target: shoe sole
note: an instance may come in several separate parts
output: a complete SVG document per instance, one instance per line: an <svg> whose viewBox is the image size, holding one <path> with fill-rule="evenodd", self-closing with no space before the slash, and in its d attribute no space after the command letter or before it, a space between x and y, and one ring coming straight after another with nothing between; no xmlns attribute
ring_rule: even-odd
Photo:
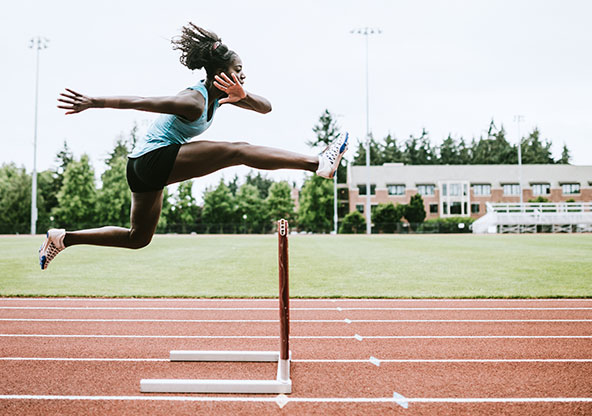
<svg viewBox="0 0 592 416"><path fill-rule="evenodd" d="M337 163L335 164L336 168L332 171L329 177L331 179L333 178L340 164L342 157L348 149L348 139L349 135L350 134L346 133L346 137L340 149L340 152L337 158Z"/></svg>
<svg viewBox="0 0 592 416"><path fill-rule="evenodd" d="M45 254L41 255L41 253L45 251L50 243L49 238L48 231L46 234L46 239L42 244L39 249L39 262L42 270L45 270L47 267L47 257Z"/></svg>

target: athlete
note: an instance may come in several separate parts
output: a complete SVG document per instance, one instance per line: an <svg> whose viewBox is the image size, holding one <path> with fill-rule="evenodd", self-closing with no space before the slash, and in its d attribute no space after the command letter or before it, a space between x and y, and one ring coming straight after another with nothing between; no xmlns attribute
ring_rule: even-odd
<svg viewBox="0 0 592 416"><path fill-rule="evenodd" d="M326 178L332 178L348 145L348 133L339 136L319 155L305 155L274 148L252 145L245 142L217 142L201 140L188 142L190 139L203 133L211 124L219 106L229 104L264 114L271 111L271 104L267 99L247 91L243 87L246 77L240 57L226 46L216 34L190 23L183 28L181 36L172 41L174 49L181 51L180 62L191 70L204 68L207 75L205 79L173 96L163 97L90 97L69 89L60 95L58 107L67 111L66 115L79 113L90 108L132 109L162 114L152 124L143 140L138 143L128 157L126 177L132 193L130 228L110 226L76 231L66 231L62 229L50 229L39 251L40 268L44 271L59 252L72 245L85 244L139 249L149 244L155 232L162 208L163 188L167 185L206 175L230 166L245 165L259 169L294 169L310 171Z"/></svg>

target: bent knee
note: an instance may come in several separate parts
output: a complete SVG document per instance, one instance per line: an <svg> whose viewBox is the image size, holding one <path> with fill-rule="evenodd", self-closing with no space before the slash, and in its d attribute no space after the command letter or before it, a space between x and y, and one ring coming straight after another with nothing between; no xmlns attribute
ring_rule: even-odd
<svg viewBox="0 0 592 416"><path fill-rule="evenodd" d="M130 248L135 249L139 249L145 247L150 244L151 241L153 236L154 235L150 234L134 232L134 230L130 230Z"/></svg>

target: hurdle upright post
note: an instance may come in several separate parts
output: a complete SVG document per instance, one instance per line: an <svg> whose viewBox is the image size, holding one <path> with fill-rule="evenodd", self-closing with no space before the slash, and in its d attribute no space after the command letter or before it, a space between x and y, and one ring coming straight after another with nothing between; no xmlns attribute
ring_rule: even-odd
<svg viewBox="0 0 592 416"><path fill-rule="evenodd" d="M278 380L289 380L289 311L289 278L288 241L289 227L288 223L285 219L281 219L278 223L278 250L279 290L280 338L280 357L278 365Z"/></svg>
<svg viewBox="0 0 592 416"><path fill-rule="evenodd" d="M141 392L150 393L255 393L268 394L291 393L292 383L290 376L290 369L291 353L289 349L289 276L288 243L289 226L287 220L283 219L277 222L278 238L279 297L280 342L279 351L170 351L170 361L245 362L278 362L277 376L275 380L243 380L199 379L143 379L139 382Z"/></svg>

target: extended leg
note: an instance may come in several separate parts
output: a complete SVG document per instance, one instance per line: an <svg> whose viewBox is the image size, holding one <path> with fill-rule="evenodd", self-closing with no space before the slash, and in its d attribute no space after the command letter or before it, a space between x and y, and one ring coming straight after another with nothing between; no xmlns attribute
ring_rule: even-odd
<svg viewBox="0 0 592 416"><path fill-rule="evenodd" d="M144 247L149 244L155 231L159 219L162 206L162 190L152 192L136 193L132 192L132 200L130 220L132 226L128 228L110 226L99 228L67 232L64 241L65 247L78 244L87 244L105 246L130 248L135 249Z"/></svg>
<svg viewBox="0 0 592 416"><path fill-rule="evenodd" d="M318 156L310 156L273 148L253 145L243 142L222 142L198 141L182 145L177 156L173 169L169 177L168 184L174 183L197 177L203 176L227 167L239 165L246 165L254 168L267 170L284 169L292 169L305 170L314 172L318 167Z"/></svg>

